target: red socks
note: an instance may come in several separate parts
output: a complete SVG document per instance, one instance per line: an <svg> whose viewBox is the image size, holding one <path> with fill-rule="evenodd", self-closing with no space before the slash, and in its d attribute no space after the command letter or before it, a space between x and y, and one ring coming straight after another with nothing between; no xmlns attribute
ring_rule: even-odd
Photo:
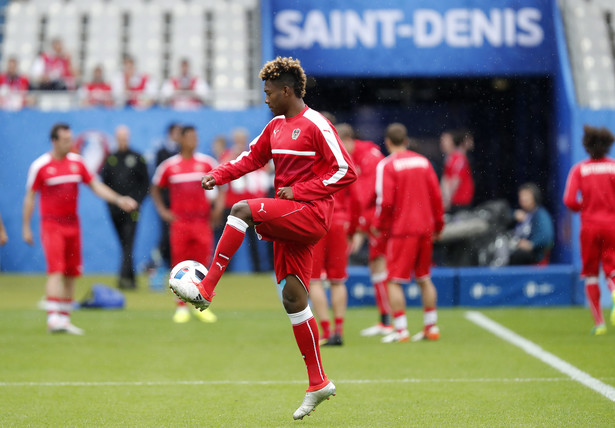
<svg viewBox="0 0 615 428"><path fill-rule="evenodd" d="M321 335L323 339L329 339L330 337L330 321L328 320L321 320L320 323L321 327L322 335Z"/></svg>
<svg viewBox="0 0 615 428"><path fill-rule="evenodd" d="M248 224L237 217L229 215L224 230L217 246L213 260L208 272L204 279L200 282L198 288L205 297L212 297L215 288L222 275L225 271L231 259L243 242Z"/></svg>
<svg viewBox="0 0 615 428"><path fill-rule="evenodd" d="M391 313L391 310L389 302L388 291L386 280L387 276L386 272L372 275L371 279L374 287L376 303L379 309L381 316L384 320L384 317L388 318ZM388 324L387 322L382 324Z"/></svg>
<svg viewBox="0 0 615 428"><path fill-rule="evenodd" d="M343 332L344 318L342 317L338 317L340 318L335 318L334 323L335 321L335 334L340 335L338 336L343 337Z"/></svg>
<svg viewBox="0 0 615 428"><path fill-rule="evenodd" d="M604 323L604 321L600 304L600 291L598 282L598 278L586 278L585 290L591 312L594 319L595 325L599 325Z"/></svg>
<svg viewBox="0 0 615 428"><path fill-rule="evenodd" d="M307 368L310 388L318 389L319 385L323 385L328 381L323 369L320 354L319 343L318 326L308 305L303 311L288 315L292 325L296 341Z"/></svg>

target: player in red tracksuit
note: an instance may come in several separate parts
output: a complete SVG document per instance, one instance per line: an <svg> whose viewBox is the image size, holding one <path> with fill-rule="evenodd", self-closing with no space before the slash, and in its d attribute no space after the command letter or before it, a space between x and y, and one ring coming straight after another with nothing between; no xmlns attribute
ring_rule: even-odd
<svg viewBox="0 0 615 428"><path fill-rule="evenodd" d="M408 141L406 127L398 122L387 126L385 144L391 154L377 165L376 192L377 196L374 226L386 240L386 262L388 273L389 296L394 318L395 331L381 339L384 343L409 341L410 337L408 332L405 311L405 300L402 283L409 282L413 274L421 290L424 313L424 329L412 337L413 341L424 339L435 340L439 338L436 307L437 293L430 277L430 269L432 261L433 240L438 237L444 226L442 198L436 174L427 158L407 149Z"/></svg>
<svg viewBox="0 0 615 428"><path fill-rule="evenodd" d="M180 144L180 153L169 158L158 166L152 180L151 195L156 208L161 218L170 224L171 265L173 266L184 260L195 260L206 266L211 263L213 251L213 239L212 218L220 218L223 208L223 193L215 195L211 192L206 195L200 184L202 176L217 166L216 160L209 156L196 152L198 141L196 130L193 126L184 126L181 131ZM188 322L191 316L184 302L179 300L173 320L178 323ZM199 312L195 314L204 322L216 322L216 316L209 311ZM164 203L161 188L169 188L170 210ZM211 208L211 202L208 197L215 201L214 209Z"/></svg>
<svg viewBox="0 0 615 428"><path fill-rule="evenodd" d="M447 212L450 211L453 213L461 209L467 208L472 204L474 193L474 183L471 168L467 156L467 152L473 148L474 141L472 135L467 131L457 131L453 133L453 141L455 148L446 158L444 168L442 179L441 188L444 206Z"/></svg>
<svg viewBox="0 0 615 428"><path fill-rule="evenodd" d="M297 59L279 57L264 66L259 75L264 82L265 102L275 116L258 137L251 142L249 151L243 153L235 160L218 167L203 178L202 185L207 191L265 166L272 158L275 166L276 198L261 198L242 201L234 205L215 252L214 259L207 275L198 286L200 300L191 302L201 309L209 306L216 286L230 259L241 245L247 228L253 225L260 237L274 242L274 268L277 281L283 283L282 296L283 304L290 319L297 344L307 367L309 386L301 405L293 414L294 419L302 419L324 400L335 394L335 385L328 380L321 363L317 324L308 305L308 289L312 266L313 247L330 229L334 204L332 195L355 181L356 175L350 158L329 121L304 104L306 76Z"/></svg>
<svg viewBox="0 0 615 428"><path fill-rule="evenodd" d="M611 324L615 326L615 160L606 156L615 138L607 128L596 128L586 125L584 128L583 145L590 158L574 165L569 173L563 200L568 209L581 212L581 229L580 236L582 267L582 275L585 279L585 289L595 324L591 334L600 335L607 333L600 304L599 271L601 263L613 301L610 317Z"/></svg>
<svg viewBox="0 0 615 428"><path fill-rule="evenodd" d="M348 124L343 123L336 126L338 133L354 163L358 174L357 182L354 186L359 190L358 207L353 207L351 225L354 225L356 214L356 232L353 236L350 250L351 254L359 250L363 245L365 236L367 236L369 252L368 259L368 265L370 272L370 277L374 290L375 298L379 311L379 323L361 330L361 336L387 335L393 331L391 324L391 312L387 288L387 278L385 254L385 241L371 233L375 207L376 195L375 191L376 169L378 164L384 157L378 146L372 142L355 139L352 127Z"/></svg>
<svg viewBox="0 0 615 428"><path fill-rule="evenodd" d="M87 169L81 156L71 152L73 145L72 133L68 124L58 123L52 127L50 135L52 146L51 151L37 158L30 167L28 172L26 196L24 200L22 233L24 241L30 245L34 243L31 225L36 193L40 193L41 239L46 260L48 276L46 286L47 330L52 333L61 332L82 335L83 330L73 325L70 320L75 288L75 279L82 274L81 243L81 234L77 212L78 184L85 183L101 198L127 212L135 210L138 205L135 200L127 196L122 196L94 177Z"/></svg>
<svg viewBox="0 0 615 428"><path fill-rule="evenodd" d="M328 233L317 243L314 249L312 272L310 283L310 298L312 306L321 326L321 344L327 346L341 346L343 342L343 329L345 314L347 306L347 292L346 285L349 250L348 239L356 226L352 224L352 212L359 193L355 183L334 194L334 213ZM331 335L331 324L329 320L327 296L323 284L323 278L330 282L330 297L335 329Z"/></svg>

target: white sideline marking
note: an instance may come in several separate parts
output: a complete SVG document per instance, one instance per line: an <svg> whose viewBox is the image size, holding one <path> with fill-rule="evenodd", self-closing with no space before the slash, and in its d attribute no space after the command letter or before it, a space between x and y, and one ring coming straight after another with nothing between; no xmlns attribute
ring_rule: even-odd
<svg viewBox="0 0 615 428"><path fill-rule="evenodd" d="M0 387L50 387L73 386L95 387L116 386L162 386L185 385L274 385L305 384L306 380L266 381L248 381L214 380L210 381L196 380L194 381L141 381L123 382L119 381L115 382L82 382L78 381L56 382L0 382ZM413 378L393 379L363 379L335 380L335 383L344 384L379 384L430 383L476 383L499 382L509 383L532 382L569 382L573 379L563 378L464 378L440 379L436 378L428 379Z"/></svg>
<svg viewBox="0 0 615 428"><path fill-rule="evenodd" d="M466 319L489 331L504 340L520 348L530 355L538 359L574 380L592 389L612 401L615 401L615 388L609 385L604 383L545 350L536 344L508 329L479 312L473 311L468 311L465 315Z"/></svg>

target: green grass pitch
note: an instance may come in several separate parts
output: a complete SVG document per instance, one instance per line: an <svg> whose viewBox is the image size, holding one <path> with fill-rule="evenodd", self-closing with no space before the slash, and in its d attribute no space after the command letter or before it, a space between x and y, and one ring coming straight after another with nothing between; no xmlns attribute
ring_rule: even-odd
<svg viewBox="0 0 615 428"><path fill-rule="evenodd" d="M438 316L442 334L441 341L382 345L377 338L361 338L358 331L376 321L375 308L350 309L347 315L344 347L322 349L323 364L329 377L337 384L337 396L319 406L311 416L295 422L291 416L302 400L308 377L294 339L289 321L281 306L271 276L224 275L211 309L220 317L216 324L205 324L195 319L181 326L171 322L174 306L171 291L157 293L146 290L144 278L139 291L126 293L126 309L113 311L79 310L73 316L74 323L86 330L86 336L50 335L45 330L45 314L35 306L43 294L45 276L2 274L0 278L0 426L170 426L197 426L224 427L249 426L391 427L536 426L612 427L615 422L615 403L465 319L465 308L441 309ZM606 336L590 337L591 317L587 308L485 309L480 312L604 383L615 387L615 327L610 326ZM78 281L77 297L82 297L93 282L115 283L112 276L86 276ZM407 311L412 333L421 328L422 314L417 308Z"/></svg>

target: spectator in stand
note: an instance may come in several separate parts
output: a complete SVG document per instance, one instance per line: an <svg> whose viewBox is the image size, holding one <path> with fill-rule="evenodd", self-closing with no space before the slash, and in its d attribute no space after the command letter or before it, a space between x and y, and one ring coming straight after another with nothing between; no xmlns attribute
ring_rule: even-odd
<svg viewBox="0 0 615 428"><path fill-rule="evenodd" d="M219 163L226 150L226 137L223 135L217 135L213 140L211 146L213 155Z"/></svg>
<svg viewBox="0 0 615 428"><path fill-rule="evenodd" d="M76 73L72 65L70 56L65 50L63 42L60 38L54 38L51 43L51 52L44 52L35 59L32 68L32 78L35 88L41 90L71 90L75 89L76 81Z"/></svg>
<svg viewBox="0 0 615 428"><path fill-rule="evenodd" d="M585 289L587 298L595 324L591 332L594 336L606 334L606 328L600 304L599 271L601 262L612 298L612 306L609 320L615 327L615 160L607 156L615 138L607 128L597 128L586 125L584 128L583 145L590 158L574 165L569 174L563 200L566 206L573 211L581 213L581 222L580 241L582 265L582 275L585 279Z"/></svg>
<svg viewBox="0 0 615 428"><path fill-rule="evenodd" d="M127 195L133 198L140 206L148 191L149 181L146 163L142 155L130 149L130 131L128 127L122 125L117 127L115 133L118 150L107 157L100 174L103 182L118 193ZM122 260L119 274L118 285L119 289L137 289L133 259L133 250L139 216L138 208L131 212L127 212L112 204L108 204L109 209L114 226L119 239L122 251Z"/></svg>
<svg viewBox="0 0 615 428"><path fill-rule="evenodd" d="M269 175L267 171L268 165L255 171L249 173L231 182L228 187L226 194L224 218L228 217L234 204L244 200L260 198L266 197L269 187ZM220 164L236 159L241 155L248 152L248 133L246 129L242 128L235 128L232 133L232 146L220 157ZM253 266L254 272L263 272L263 268L258 247L258 239L253 228L247 230L246 234Z"/></svg>
<svg viewBox="0 0 615 428"><path fill-rule="evenodd" d="M537 185L533 183L526 183L519 187L518 197L520 209L515 210L514 217L517 223L514 232L514 239L515 247L510 256L509 264L514 265L518 265L535 264L548 261L549 254L554 242L554 234L553 223L551 217L547 211L541 204L541 192Z"/></svg>
<svg viewBox="0 0 615 428"><path fill-rule="evenodd" d="M18 110L31 103L27 93L29 86L28 78L18 73L18 62L16 57L9 57L7 64L7 68L5 73L0 74L0 108L8 110Z"/></svg>
<svg viewBox="0 0 615 428"><path fill-rule="evenodd" d="M98 65L94 68L91 82L83 84L79 90L79 97L83 106L104 106L108 107L114 105L114 102L111 90L111 86L104 78L104 73L102 65Z"/></svg>
<svg viewBox="0 0 615 428"><path fill-rule="evenodd" d="M184 58L180 63L180 72L178 76L169 78L162 86L161 91L162 102L176 109L188 110L197 108L205 104L210 91L206 81L197 75L191 73L189 60Z"/></svg>
<svg viewBox="0 0 615 428"><path fill-rule="evenodd" d="M373 228L386 240L386 260L389 297L393 314L394 331L382 339L384 343L439 339L440 333L437 324L437 292L430 276L432 260L433 241L438 238L444 226L442 198L436 174L427 158L407 149L408 141L406 127L398 122L387 126L385 143L390 155L378 163L376 182L376 210ZM409 282L413 275L420 288L424 314L424 329L410 338L405 311L406 303L402 283Z"/></svg>
<svg viewBox="0 0 615 428"><path fill-rule="evenodd" d="M129 55L125 55L123 62L123 70L115 76L112 82L112 92L117 104L140 108L146 108L151 106L155 103L158 94L155 79L148 75L137 71L134 58Z"/></svg>
<svg viewBox="0 0 615 428"><path fill-rule="evenodd" d="M474 183L470 166L466 153L474 147L474 142L472 134L466 130L460 131L455 131L452 135L452 140L454 144L454 149L448 153L446 151L450 150L450 136L442 134L444 138L441 137L441 146L446 157L441 183L442 196L446 212L454 213L460 210L466 209L470 207L474 196Z"/></svg>

